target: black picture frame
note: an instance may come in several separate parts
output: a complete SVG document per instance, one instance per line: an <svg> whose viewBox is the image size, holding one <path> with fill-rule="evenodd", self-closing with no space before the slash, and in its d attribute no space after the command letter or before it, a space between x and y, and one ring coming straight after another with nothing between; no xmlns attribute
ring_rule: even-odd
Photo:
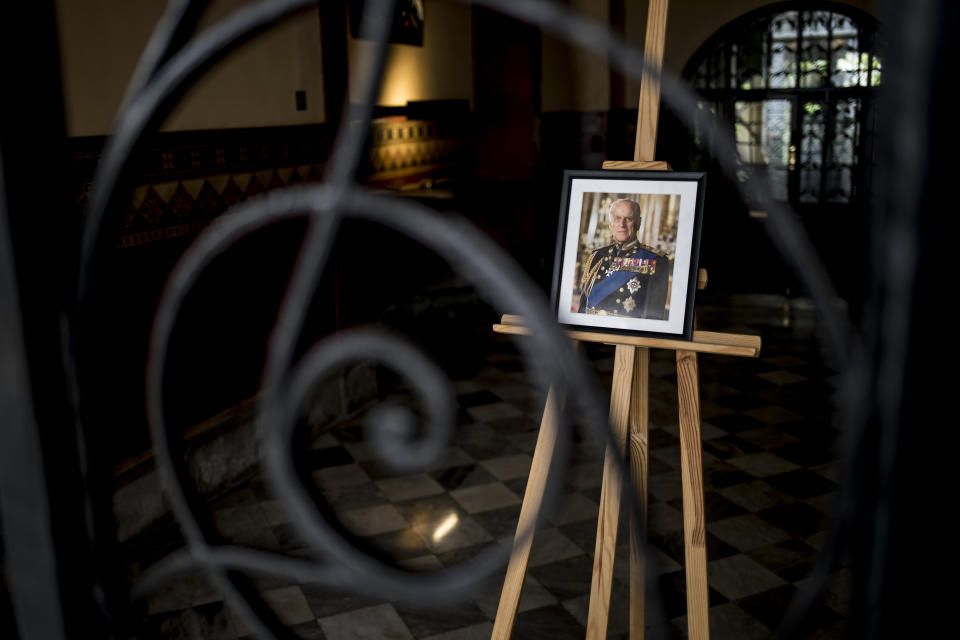
<svg viewBox="0 0 960 640"><path fill-rule="evenodd" d="M423 35L425 11L425 0L396 0L388 42L392 44L402 44L414 46L423 46ZM358 39L364 39L365 30L364 14L365 0L349 0L349 17L350 31L353 38Z"/></svg>
<svg viewBox="0 0 960 640"><path fill-rule="evenodd" d="M552 304L559 324L570 329L687 340L692 338L694 305L698 268L706 174L701 172L566 170L564 175L552 290Z"/></svg>

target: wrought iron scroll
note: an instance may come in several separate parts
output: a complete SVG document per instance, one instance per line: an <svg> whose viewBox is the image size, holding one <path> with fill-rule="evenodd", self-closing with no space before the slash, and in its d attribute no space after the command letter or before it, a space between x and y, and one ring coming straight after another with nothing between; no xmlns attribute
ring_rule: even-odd
<svg viewBox="0 0 960 640"><path fill-rule="evenodd" d="M502 250L464 221L438 216L423 207L366 193L352 182L383 68L391 2L368 2L378 52L365 80L365 101L338 134L328 176L321 186L285 188L238 207L224 222L202 232L176 265L158 307L150 348L148 379L148 410L155 451L169 501L187 541L187 549L162 562L142 579L136 591L140 596L178 572L202 566L256 633L282 636L287 632L239 572L266 572L371 592L391 598L438 601L465 595L505 562L507 550L496 547L459 566L431 573L408 573L362 553L321 519L294 473L287 453L295 419L311 384L335 367L359 358L375 358L416 383L428 423L419 429L411 415L396 407L384 408L372 418L368 432L375 448L398 469L422 462L441 449L452 428L450 396L440 372L407 343L394 336L366 330L336 334L320 342L299 361L293 361L293 347L304 322L305 311L342 221L353 217L383 225L415 239L449 261L496 309L524 315L533 328L532 337L518 343L535 375L565 391L576 389L569 399L602 441L612 442L599 397L549 313L541 292ZM295 528L317 544L313 559L293 558L219 543L164 420L162 384L167 344L181 303L202 270L240 238L275 222L306 217L308 232L270 340L260 412L268 481L293 514ZM142 60L95 179L84 235L78 287L80 322L75 344L83 340L83 303L94 281L90 276L112 212L118 211L128 164L144 134L163 120L191 82L229 51L282 18L313 5L313 0L282 0L252 4L179 46L194 26L204 2L178 0L172 3ZM770 237L784 256L793 264L821 312L827 345L840 357L861 353L863 346L837 302L834 287L807 235L790 208L772 198L770 187L763 176L737 181L736 144L726 127L712 119L703 125L705 143L746 197L768 211ZM667 70L648 68L641 54L604 27L546 1L479 0L480 4L530 23L593 52L606 55L623 73L639 80L643 72L659 75L663 99L692 127L698 116L697 95ZM821 588L833 559L827 554L817 567L810 594ZM555 495L563 469L551 468L547 505ZM840 527L851 518L849 489L844 485L846 510L840 512ZM857 449L865 431L851 431L849 447Z"/></svg>
<svg viewBox="0 0 960 640"><path fill-rule="evenodd" d="M457 567L425 574L409 573L363 554L338 535L316 511L306 489L299 484L287 455L298 409L316 377L351 360L371 357L390 366L414 383L425 406L429 424L418 430L413 415L398 407L382 407L370 416L367 430L373 446L394 468L409 468L439 454L453 427L452 398L440 372L402 340L371 331L337 334L321 342L298 363L290 360L310 299L342 219L354 216L394 228L426 245L456 266L498 310L523 313L537 329L536 337L520 345L542 383L579 390L571 405L580 407L590 424L601 430L605 421L601 401L548 313L542 293L503 251L465 222L447 220L415 205L370 196L351 184L378 89L385 55L390 2L366 3L373 13L371 39L379 43L376 57L364 80L366 99L338 135L324 186L285 189L237 208L223 223L202 233L173 270L157 311L149 354L147 400L154 451L168 499L187 542L185 551L167 558L144 576L134 593L142 595L175 573L202 567L256 634L283 636L288 632L240 571L267 572L400 599L437 602L465 596L505 562L509 550L496 546ZM162 387L167 344L181 301L206 265L241 237L275 221L299 216L309 218L308 232L270 339L261 408L263 448L268 480L294 516L294 526L315 544L315 559L307 560L221 545L183 463L178 438L171 437L165 420ZM97 172L84 239L78 292L80 311L94 281L90 276L107 219L121 196L127 166L145 132L161 122L194 78L232 48L283 17L312 4L304 0L257 4L239 11L174 52L171 41L191 29L200 3L180 2L172 4L136 73L143 86L132 88ZM547 505L557 493L563 469L551 469Z"/></svg>

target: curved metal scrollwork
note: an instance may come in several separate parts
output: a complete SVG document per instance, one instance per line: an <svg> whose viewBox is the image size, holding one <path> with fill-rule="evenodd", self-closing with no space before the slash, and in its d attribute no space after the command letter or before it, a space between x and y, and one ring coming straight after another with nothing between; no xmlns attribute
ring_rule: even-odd
<svg viewBox="0 0 960 640"><path fill-rule="evenodd" d="M540 293L491 241L467 227L466 223L441 217L417 205L350 190L338 198L343 214L323 210L335 191L327 185L278 190L241 207L222 224L202 234L173 271L165 295L160 302L151 345L148 396L151 427L157 453L171 477L167 490L188 536L194 561L215 569L280 570L321 582L402 599L440 601L465 596L505 561L507 550L494 546L464 565L428 574L414 574L391 567L356 550L323 520L296 474L289 452L296 417L315 381L350 360L372 358L398 370L419 385L419 396L425 402L428 424L421 437L411 440L412 418L396 407L382 407L368 428L374 449L384 452L387 463L408 470L412 464L428 462L442 450L453 425L453 406L438 371L407 343L372 329L341 332L322 340L295 366L264 408L264 453L268 481L294 517L294 525L305 539L314 541L326 565L288 559L274 566L265 552L233 549L227 557L209 546L201 512L189 494L187 471L170 452L172 444L165 427L161 389L164 356L179 306L202 270L224 250L245 235L277 221L305 215L350 217L374 222L403 233L430 248L461 270L496 308L518 310L545 329L523 346L544 383L551 371L553 384L580 390L575 399L599 425L603 422L602 405L560 332L551 323ZM175 559L163 572L188 566L182 559ZM550 471L553 495L562 469Z"/></svg>
<svg viewBox="0 0 960 640"><path fill-rule="evenodd" d="M404 599L436 602L465 596L505 562L508 550L495 545L466 563L441 571L422 574L406 572L365 554L344 538L318 513L308 491L301 485L288 454L297 412L317 377L354 358L372 358L398 370L415 384L428 415L426 428L417 429L412 417L397 407L382 407L371 414L368 429L372 446L393 468L408 469L424 464L441 452L455 424L452 397L440 372L403 341L369 330L336 334L318 344L298 363L290 359L306 310L342 220L353 216L388 226L421 242L455 265L501 311L521 312L537 328L535 338L520 344L545 385L550 371L555 386L580 390L573 404L587 408L588 423L601 426L605 419L600 401L546 309L542 294L499 248L464 222L444 219L416 205L370 196L350 184L363 145L360 126L341 130L330 163L333 172L322 186L285 188L238 207L222 224L206 229L184 254L172 273L158 307L150 347L147 387L148 414L155 454L168 499L188 544L186 550L163 561L145 575L135 591L143 594L173 574L198 567L207 569L213 581L256 633L282 634L282 625L238 571L266 572ZM170 436L165 419L162 386L167 345L184 296L207 265L240 238L278 220L305 216L309 219L309 230L270 338L261 407L267 480L292 514L295 528L315 545L316 560L307 560L220 544L186 468L178 439ZM156 68L139 91L133 90L99 168L84 245L80 285L81 307L102 224L117 198L126 162L149 127L160 122L197 73L238 42L309 3L290 1L252 6L193 41ZM367 81L366 122L377 90L385 52L385 33L380 33L378 55ZM562 469L552 469L547 505L558 490ZM155 62L160 63L169 46L153 47ZM189 19L188 2L177 5L181 20ZM185 29L167 21L165 27L169 35ZM382 3L380 14L389 16L389 3ZM382 30L388 21L373 21Z"/></svg>
<svg viewBox="0 0 960 640"><path fill-rule="evenodd" d="M352 182L380 82L392 2L368 2L378 52L365 79L362 109L338 135L324 184L283 188L239 206L220 224L204 229L173 270L157 310L150 346L147 403L154 450L168 499L188 544L186 550L161 562L140 581L136 592L143 594L174 573L204 567L254 632L282 634L282 625L238 571L269 572L395 598L434 602L464 596L505 562L508 550L495 545L463 565L428 573L409 573L362 552L326 522L297 476L289 453L297 416L315 381L344 364L359 359L375 359L413 382L426 417L425 426L399 407L382 407L372 414L366 431L373 448L389 466L404 471L419 468L441 452L454 427L454 407L448 383L434 365L404 340L370 329L341 332L322 340L297 362L292 358L309 302L344 219L360 219L388 227L423 244L449 262L498 310L523 314L532 329L532 337L518 342L534 374L560 392L577 390L569 399L601 441L612 442L601 401L582 365L548 311L543 295L507 254L465 221L437 215L422 206L366 193ZM181 305L200 273L239 239L275 222L306 217L309 228L270 339L260 407L264 460L269 484L292 514L295 529L315 544L314 559L295 558L219 543L165 421L162 386L168 342ZM204 3L182 0L172 2L141 62L95 180L83 246L79 286L81 312L109 212L117 210L126 167L146 131L162 122L193 80L234 47L283 18L315 4L315 0L279 0L249 5L177 49L177 42L193 29ZM787 207L773 201L762 178L740 186L769 211L773 239L792 263L805 265L800 272L827 319L828 339L842 354L850 337L846 318L835 308L832 285L802 228ZM608 56L624 73L639 79L646 67L642 55L606 29L546 1L483 0L477 3L529 22L585 48ZM697 111L694 93L666 71L661 76L663 99L691 123ZM706 142L732 176L736 169L734 140L719 123L710 123ZM550 474L546 506L558 492L566 457L559 451ZM532 529L517 535L532 536Z"/></svg>

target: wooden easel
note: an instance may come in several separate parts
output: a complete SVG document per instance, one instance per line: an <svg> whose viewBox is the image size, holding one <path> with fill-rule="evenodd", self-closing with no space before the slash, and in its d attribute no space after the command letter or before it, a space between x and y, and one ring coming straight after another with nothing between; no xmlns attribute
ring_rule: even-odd
<svg viewBox="0 0 960 640"><path fill-rule="evenodd" d="M616 539L621 499L621 476L612 456L627 456L632 487L643 513L646 509L648 442L648 394L650 348L662 348L676 351L678 388L687 601L689 638L699 640L709 639L707 570L697 352L756 358L762 342L757 336L694 331L692 341L622 336L584 331L569 331L571 340L616 344L609 419L619 451L608 449L605 456L586 637L590 640L606 638ZM557 434L556 397L552 388L548 395L519 518L518 531L534 526L541 506ZM659 84L645 74L642 80L638 112L637 135L633 162L604 161L603 169L638 170L667 170L666 162L653 162L659 106ZM525 540L515 539L493 629L492 640L507 640L511 637L532 547L532 535ZM636 536L631 536L630 557L630 638L644 638L644 597L643 554L636 546ZM662 64L668 0L650 0L644 57L658 68ZM494 331L509 334L530 334L521 317L505 315ZM697 288L705 287L706 273L700 270ZM645 522L631 522L631 527L645 527Z"/></svg>

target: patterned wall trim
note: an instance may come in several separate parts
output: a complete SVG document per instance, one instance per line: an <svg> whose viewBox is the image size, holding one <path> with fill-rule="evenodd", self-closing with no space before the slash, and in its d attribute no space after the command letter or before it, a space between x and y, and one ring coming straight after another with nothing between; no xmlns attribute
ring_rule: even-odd
<svg viewBox="0 0 960 640"><path fill-rule="evenodd" d="M281 186L320 179L330 146L326 124L300 126L157 133L148 140L139 158L141 165L117 235L116 247L127 248L158 241L193 235L230 207L259 193ZM79 210L86 212L90 185L106 141L105 136L69 139L68 146L71 156Z"/></svg>
<svg viewBox="0 0 960 640"><path fill-rule="evenodd" d="M408 120L402 117L389 117L374 120L371 125L371 132L367 163L364 172L364 182L373 186L391 187L432 183L455 179L471 169L474 164L474 143L467 126L451 122L447 123L422 120Z"/></svg>
<svg viewBox="0 0 960 640"><path fill-rule="evenodd" d="M146 184L211 175L237 173L326 161L331 140L325 124L299 126L156 133L148 142L140 157L141 167L137 177L140 184ZM68 142L76 178L80 183L89 183L92 179L106 140L104 136L71 138Z"/></svg>
<svg viewBox="0 0 960 640"><path fill-rule="evenodd" d="M117 247L127 248L155 241L196 234L206 225L216 221L217 217L236 204L269 190L298 183L319 181L323 171L323 164L315 163L293 167L284 167L272 170L217 175L209 177L142 185L135 188L130 199Z"/></svg>
<svg viewBox="0 0 960 640"><path fill-rule="evenodd" d="M233 130L159 133L147 144L142 156L142 169L127 206L115 246L127 249L152 242L194 235L233 205L275 188L321 179L330 146L329 134L324 124L304 126ZM448 181L465 174L472 165L472 141L465 126L393 117L373 121L367 160L361 171L363 183L379 187L399 187ZM105 143L105 137L73 138L69 142L77 190L77 202L81 211L86 211L90 184Z"/></svg>

